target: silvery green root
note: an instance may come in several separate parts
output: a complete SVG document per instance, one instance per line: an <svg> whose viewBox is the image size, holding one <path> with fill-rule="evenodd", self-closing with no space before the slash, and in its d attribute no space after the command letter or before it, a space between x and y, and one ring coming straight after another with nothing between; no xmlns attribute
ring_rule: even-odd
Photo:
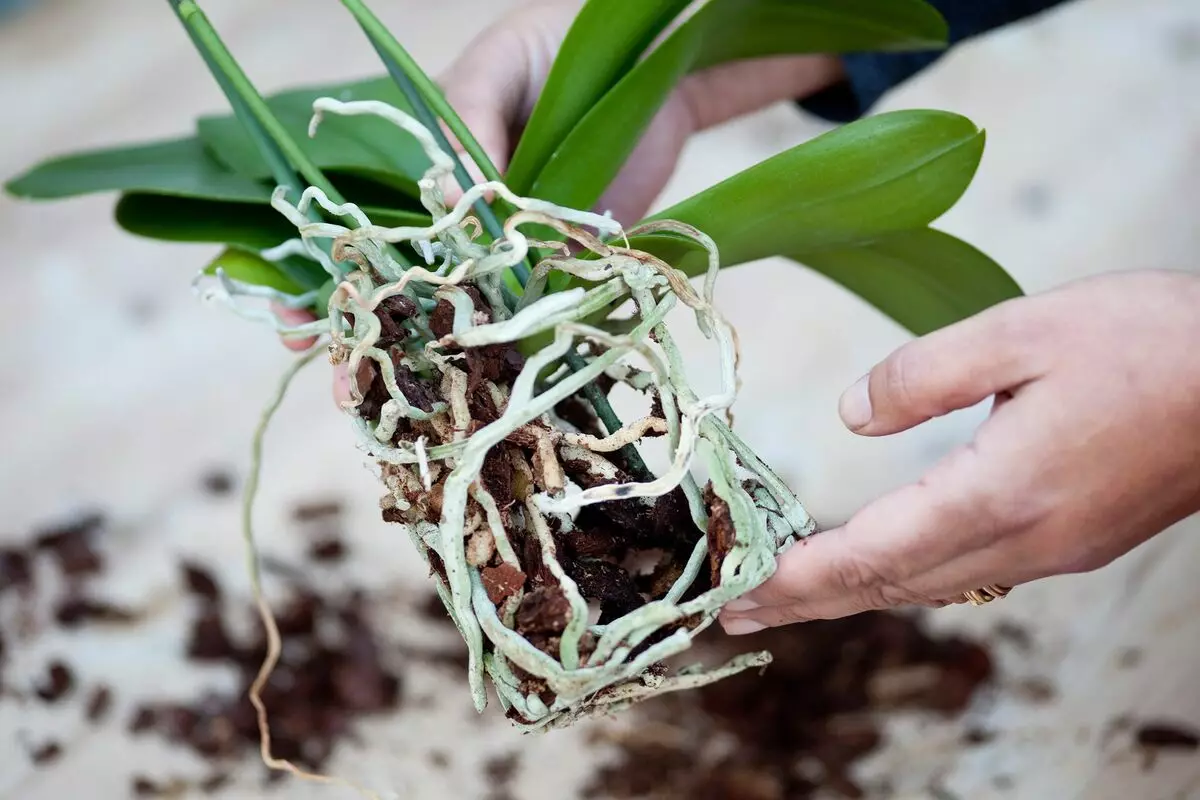
<svg viewBox="0 0 1200 800"><path fill-rule="evenodd" d="M738 389L736 333L712 304L719 263L716 245L699 230L660 220L624 232L612 218L517 196L501 183L479 184L448 209L439 185L454 167L424 127L397 109L375 102L345 103L325 98L314 103L313 136L324 114L373 115L389 120L421 142L432 164L419 185L431 226L387 228L374 225L355 204L336 205L312 187L294 205L278 190L272 205L296 225L299 237L263 254L269 258L301 253L321 263L336 281L325 320L293 327L247 302L264 297L295 308L314 300L238 283L219 271L209 295L289 336L325 335L333 363L345 363L353 380L346 408L361 447L380 467L385 517L398 523L431 567L439 594L469 647L469 685L477 708L484 709L489 680L509 717L526 730L562 726L589 714L614 710L655 694L696 687L770 661L767 653L749 654L710 671L695 668L667 678L660 664L687 649L727 603L761 584L773 573L777 554L816 526L786 485L732 432L727 419ZM629 612L600 624L589 619L589 604L558 552L572 540L582 508L615 502L646 510L681 489L696 542L664 590ZM609 434L568 423L557 409L596 379L624 383L653 401L651 414ZM701 397L689 385L686 366L664 319L681 302L713 346L719 389ZM628 236L659 232L690 239L709 253L709 270L700 290L670 265L628 246ZM665 437L671 464L653 480L632 480L618 454L646 437ZM512 208L499 240L483 246L471 204L490 193ZM547 252L522 291L505 283L505 273L536 251ZM496 362L539 335L547 344L503 375ZM499 498L484 471L500 457L511 480ZM404 244L425 258L425 266L403 267L388 252ZM575 246L529 239L523 228L553 229ZM636 310L630 320L606 320L606 311L629 299ZM350 225L311 221L307 214L313 204ZM522 634L537 616L553 618L538 636ZM572 350L586 363L575 372L561 365ZM703 489L693 471L706 466L709 484ZM708 567L703 591L691 591ZM547 292L567 279L572 288Z"/></svg>

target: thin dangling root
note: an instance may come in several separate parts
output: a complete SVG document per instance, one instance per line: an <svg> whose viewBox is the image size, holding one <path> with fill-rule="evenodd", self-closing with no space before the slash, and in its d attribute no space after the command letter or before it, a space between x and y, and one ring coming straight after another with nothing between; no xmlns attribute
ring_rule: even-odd
<svg viewBox="0 0 1200 800"><path fill-rule="evenodd" d="M257 493L261 471L263 440L271 420L281 404L294 377L320 354L320 349L314 349L297 359L285 373L274 395L265 409L255 430L252 442L252 453L242 505L242 528L253 597L266 634L267 652L256 676L249 689L248 697L255 710L260 739L260 757L266 767L273 770L287 772L309 781L345 786L372 800L382 800L381 796L346 779L309 772L284 759L273 757L268 712L260 694L268 682L280 657L282 644L277 622L262 589L261 571L253 524L253 506Z"/></svg>
<svg viewBox="0 0 1200 800"><path fill-rule="evenodd" d="M303 299L243 286L219 274L217 296L244 314L296 335L328 334L330 357L351 375L349 413L361 448L382 467L384 518L400 525L429 566L439 593L468 646L471 694L482 711L489 678L508 716L528 731L560 726L665 691L687 688L765 663L766 654L752 654L711 672L693 671L666 679L659 668L714 622L723 605L763 583L774 571L776 553L815 530L815 524L786 486L731 430L740 354L736 333L713 304L720 259L713 239L681 222L655 221L626 232L611 218L516 195L501 183L481 183L448 209L438 186L453 164L419 123L384 103L316 100L313 130L324 114L375 115L392 122L423 144L432 166L418 184L432 223L425 226L378 227L354 204L336 204L312 187L293 205L278 191L271 204L298 227L299 238L274 249L279 254L308 254L335 277L326 320L292 329L242 303L265 298L296 306ZM663 320L680 301L693 313L698 330L715 345L718 388L702 397L691 388L682 356ZM649 414L607 433L580 400L586 387L621 382L651 401ZM656 232L688 240L708 254L708 269L699 292L683 273L629 241ZM517 210L502 223L503 237L485 246L470 208L484 193L494 193ZM670 462L661 474L641 480L622 454L648 437L663 437ZM514 298L503 277L536 249L552 254L535 265L522 296ZM646 580L622 568L623 558L665 551ZM387 249L406 242L429 266L401 267ZM627 300L637 309L633 318L602 327L597 322ZM564 242L532 240L521 229L532 225L555 230ZM306 212L314 202L331 218L348 218L355 227L310 220ZM692 473L701 458L711 477L703 488ZM555 276L568 281L570 289L545 294ZM518 348L533 339L548 343L525 356ZM589 603L600 604L602 619L589 625ZM270 757L264 711L260 712L265 758Z"/></svg>

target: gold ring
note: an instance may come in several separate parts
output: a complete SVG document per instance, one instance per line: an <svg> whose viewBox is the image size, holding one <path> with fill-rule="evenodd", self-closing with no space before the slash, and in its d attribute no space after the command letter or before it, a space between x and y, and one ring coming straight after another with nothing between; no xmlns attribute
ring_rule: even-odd
<svg viewBox="0 0 1200 800"><path fill-rule="evenodd" d="M978 589L964 592L964 596L968 602L975 606L980 606L1005 597L1011 592L1012 587L1005 587L997 585L988 585Z"/></svg>

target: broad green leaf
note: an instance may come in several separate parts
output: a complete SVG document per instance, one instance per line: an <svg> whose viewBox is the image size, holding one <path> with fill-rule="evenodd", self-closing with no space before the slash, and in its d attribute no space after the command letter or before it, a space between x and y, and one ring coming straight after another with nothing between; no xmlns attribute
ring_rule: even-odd
<svg viewBox="0 0 1200 800"><path fill-rule="evenodd" d="M575 208L591 208L618 173L663 104L684 76L693 71L725 61L792 53L939 48L945 41L947 27L938 12L921 0L713 0L669 36L666 41L626 74L578 123L546 163L529 192L536 197Z"/></svg>
<svg viewBox="0 0 1200 800"><path fill-rule="evenodd" d="M796 253L876 239L884 234L924 227L947 211L967 189L982 155L985 135L968 119L945 111L896 111L860 120L815 138L744 171L652 217L677 220L694 226L716 240L724 267L780 254ZM701 273L707 264L704 254L675 236L639 236L636 244L657 254L692 276Z"/></svg>
<svg viewBox="0 0 1200 800"><path fill-rule="evenodd" d="M390 209L401 209L423 214L427 213L416 198L405 190L388 183L382 183L377 180L378 174L369 172L327 170L326 175L338 190L348 201L360 206Z"/></svg>
<svg viewBox="0 0 1200 800"><path fill-rule="evenodd" d="M271 190L270 186L230 171L208 153L198 138L188 138L73 154L45 161L6 185L6 189L15 196L31 199L57 199L93 193L116 191L148 192L179 197L205 198L230 202L264 203L269 201Z"/></svg>
<svg viewBox="0 0 1200 800"><path fill-rule="evenodd" d="M116 205L115 216L119 225L128 232L149 238L174 242L219 243L241 250L257 251L269 248L295 236L295 229L277 212L268 206L236 204L194 199L131 193L122 196ZM319 264L302 259L290 259L280 267L290 279L305 290L316 288L328 277Z"/></svg>
<svg viewBox="0 0 1200 800"><path fill-rule="evenodd" d="M237 247L229 247L218 256L204 269L205 274L214 275L219 267L230 277L244 283L269 287L290 294L301 294L306 290L304 285L289 278L281 267L263 258L254 251Z"/></svg>
<svg viewBox="0 0 1200 800"><path fill-rule="evenodd" d="M121 227L131 233L153 239L178 242L215 243L256 251L273 247L297 235L296 229L276 211L269 207L132 193L121 196L116 208L116 218ZM429 217L405 211L364 207L364 211L373 222L384 225L429 225ZM284 263L303 262L303 272L287 271L288 276L308 290L320 286L327 276L320 266L303 259L290 259Z"/></svg>
<svg viewBox="0 0 1200 800"><path fill-rule="evenodd" d="M935 7L924 0L750 0L715 0L701 12L707 17L708 39L691 69L700 70L723 62L774 54L801 52L839 53L862 50L889 52L940 49L946 46L949 34L947 23ZM711 36L722 31L732 32L739 29L755 31L751 36ZM794 40L800 36L808 44L798 46Z"/></svg>
<svg viewBox="0 0 1200 800"><path fill-rule="evenodd" d="M266 98L269 108L317 167L325 171L358 174L400 190L413 197L418 196L415 184L430 164L416 140L392 124L381 119L364 116L350 118L326 115L315 137L308 138L308 126L313 114L312 105L317 98L327 96L348 102L354 100L379 100L407 111L410 106L389 78L382 78L335 85L291 90ZM234 115L202 117L197 124L202 139L215 155L231 169L246 176L258 179L268 179L270 170L253 141Z"/></svg>
<svg viewBox="0 0 1200 800"><path fill-rule="evenodd" d="M525 193L531 188L537 175L563 140L580 120L637 61L656 38L689 4L691 0L588 0L576 17L559 50L542 91L513 155L506 177L507 184L517 193Z"/></svg>
<svg viewBox="0 0 1200 800"><path fill-rule="evenodd" d="M918 336L962 320L998 303L1022 295L1020 287L1004 269L989 257L964 241L932 228L921 228L886 235L872 241L789 255L802 264L823 274L851 291Z"/></svg>
<svg viewBox="0 0 1200 800"><path fill-rule="evenodd" d="M188 198L180 198L140 193L129 193L122 196L116 206L116 220L121 227L134 234L155 239L180 242L224 243L259 250L275 246L296 235L295 228L269 205L247 205Z"/></svg>

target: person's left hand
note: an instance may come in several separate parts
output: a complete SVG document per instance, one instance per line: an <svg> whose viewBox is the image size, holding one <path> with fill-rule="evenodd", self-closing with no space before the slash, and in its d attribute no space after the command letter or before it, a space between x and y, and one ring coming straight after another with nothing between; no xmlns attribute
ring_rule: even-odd
<svg viewBox="0 0 1200 800"><path fill-rule="evenodd" d="M820 533L786 551L774 576L759 589L728 605L720 620L728 634L741 634L799 621L834 618L901 605L940 606L960 601L963 592L989 585L1014 586L1052 575L1090 571L1105 565L1200 508L1200 276L1173 272L1138 272L1089 279L1046 294L1013 300L901 347L843 395L840 412L849 429L866 436L890 435L996 396L996 405L972 442L947 456L917 482L870 503L840 528Z"/></svg>

